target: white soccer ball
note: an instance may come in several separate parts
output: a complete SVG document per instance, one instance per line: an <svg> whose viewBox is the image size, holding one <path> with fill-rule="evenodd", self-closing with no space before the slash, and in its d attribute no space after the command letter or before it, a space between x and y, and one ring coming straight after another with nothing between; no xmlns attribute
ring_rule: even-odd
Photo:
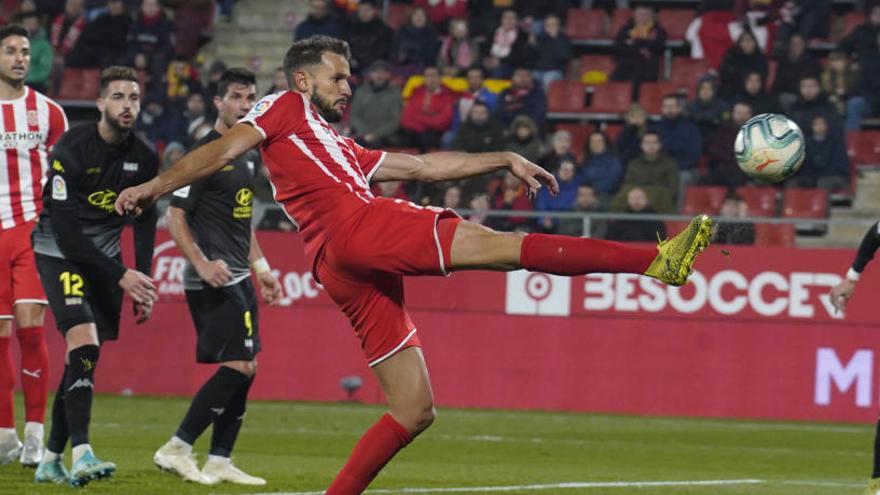
<svg viewBox="0 0 880 495"><path fill-rule="evenodd" d="M736 138L734 146L735 157L740 168L750 177L768 182L777 182L787 179L799 170L805 158L805 141L802 131L795 122L783 115L768 113L755 116L742 125Z"/></svg>

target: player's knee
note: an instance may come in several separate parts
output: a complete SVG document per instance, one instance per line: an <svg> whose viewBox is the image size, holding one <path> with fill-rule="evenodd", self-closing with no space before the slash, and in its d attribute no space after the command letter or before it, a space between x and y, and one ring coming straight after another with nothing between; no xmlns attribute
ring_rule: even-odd
<svg viewBox="0 0 880 495"><path fill-rule="evenodd" d="M0 319L0 337L10 337L12 330L12 319L6 318L2 318L4 319Z"/></svg>
<svg viewBox="0 0 880 495"><path fill-rule="evenodd" d="M87 323L85 324L75 325L66 332L65 336L68 352L72 351L74 349L88 345L93 345L100 346L97 335L97 331L93 323Z"/></svg>
<svg viewBox="0 0 880 495"><path fill-rule="evenodd" d="M424 431L432 425L436 418L436 410L431 402L421 407L420 410L416 411L414 422L415 432L418 433Z"/></svg>
<svg viewBox="0 0 880 495"><path fill-rule="evenodd" d="M21 303L15 305L14 309L16 326L19 328L40 327L44 324L45 307L43 304L31 303Z"/></svg>

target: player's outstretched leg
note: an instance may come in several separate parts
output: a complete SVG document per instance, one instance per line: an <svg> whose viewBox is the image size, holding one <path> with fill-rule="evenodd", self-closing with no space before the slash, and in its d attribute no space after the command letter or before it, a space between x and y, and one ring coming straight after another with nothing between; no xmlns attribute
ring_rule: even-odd
<svg viewBox="0 0 880 495"><path fill-rule="evenodd" d="M11 349L11 334L12 320L4 318L0 323L0 465L16 460L20 454L22 445L16 431L14 421L14 379L15 372Z"/></svg>
<svg viewBox="0 0 880 495"><path fill-rule="evenodd" d="M373 369L386 395L391 411L385 415L364 434L356 445L347 462L324 495L356 495L362 493L383 467L403 448L432 424L436 414L433 405L433 394L421 349L410 346L377 365Z"/></svg>
<svg viewBox="0 0 880 495"><path fill-rule="evenodd" d="M43 454L44 430L43 424L45 416L48 390L48 351L42 325L34 325L18 328L16 333L21 352L21 379L26 415L26 423L24 433L24 444L21 454L20 461L23 466L34 467L40 462ZM23 304L19 306L31 306L33 309L24 308L27 312L36 313L35 318L29 318L26 323L35 323L42 320L43 309L41 305L35 304Z"/></svg>
<svg viewBox="0 0 880 495"><path fill-rule="evenodd" d="M192 446L196 440L214 420L223 415L235 393L243 387L249 386L251 376L229 366L220 366L213 376L206 381L194 397L187 413L174 436L154 453L154 462L159 469L177 474L186 481L209 485L217 483L219 479L207 475L199 470L192 456Z"/></svg>
<svg viewBox="0 0 880 495"><path fill-rule="evenodd" d="M463 221L457 227L452 244L452 265L454 270L473 269L508 270L524 269L559 275L580 275L588 273L631 273L647 275L670 285L679 286L686 282L696 258L709 243L712 221L708 216L701 215L692 219L688 227L674 237L660 242L656 249L603 240L555 235L535 234L526 235L496 232L482 226Z"/></svg>
<svg viewBox="0 0 880 495"><path fill-rule="evenodd" d="M67 422L65 399L64 401L66 377L68 373L68 366L66 365L53 401L51 426L47 445L41 461L35 472L35 481L39 483L43 482L60 484L68 482L69 474L63 463L63 453L69 438L69 432Z"/></svg>
<svg viewBox="0 0 880 495"><path fill-rule="evenodd" d="M267 485L265 479L247 474L235 466L231 460L231 453L241 428L246 410L247 397L254 379L253 373L250 379L233 394L223 414L219 415L214 421L209 457L202 469L202 473L207 477L230 483L255 486ZM251 361L249 364L252 372L255 364Z"/></svg>

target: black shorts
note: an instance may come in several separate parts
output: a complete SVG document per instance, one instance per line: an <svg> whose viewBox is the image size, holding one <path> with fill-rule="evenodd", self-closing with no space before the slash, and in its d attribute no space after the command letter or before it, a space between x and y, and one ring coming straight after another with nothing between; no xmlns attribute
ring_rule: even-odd
<svg viewBox="0 0 880 495"><path fill-rule="evenodd" d="M123 291L116 280L110 280L99 274L87 274L74 264L65 259L39 254L35 254L39 274L58 328L64 334L76 325L92 323L96 325L99 342L117 340L119 331L119 325L123 296Z"/></svg>
<svg viewBox="0 0 880 495"><path fill-rule="evenodd" d="M239 360L252 361L261 348L258 327L258 307L255 290L249 277L234 285L218 288L207 287L202 289L185 291L187 301L197 333L197 341L196 358L198 363L219 363Z"/></svg>

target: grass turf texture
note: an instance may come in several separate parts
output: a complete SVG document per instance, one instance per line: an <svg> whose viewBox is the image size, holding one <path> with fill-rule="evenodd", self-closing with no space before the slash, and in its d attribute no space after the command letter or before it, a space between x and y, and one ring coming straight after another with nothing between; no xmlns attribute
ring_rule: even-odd
<svg viewBox="0 0 880 495"><path fill-rule="evenodd" d="M579 414L441 409L433 427L395 458L371 486L375 489L432 488L550 484L569 482L613 482L759 479L759 484L706 486L555 488L483 493L691 495L780 495L859 494L870 468L873 427L866 425L649 418ZM172 495L319 491L325 488L342 465L359 436L382 414L383 408L349 404L315 404L268 402L252 402L234 454L235 463L247 472L267 478L267 487L239 487L226 484L208 488L184 483L173 475L159 472L152 463L152 454L174 431L189 402L183 398L123 397L100 395L95 398L91 437L97 456L118 464L118 473L110 480L90 483L87 493ZM43 494L70 493L78 489L62 486L35 485L32 471L15 463L0 467L0 494ZM210 430L196 444L200 465L206 459ZM69 448L64 460L69 468Z"/></svg>

